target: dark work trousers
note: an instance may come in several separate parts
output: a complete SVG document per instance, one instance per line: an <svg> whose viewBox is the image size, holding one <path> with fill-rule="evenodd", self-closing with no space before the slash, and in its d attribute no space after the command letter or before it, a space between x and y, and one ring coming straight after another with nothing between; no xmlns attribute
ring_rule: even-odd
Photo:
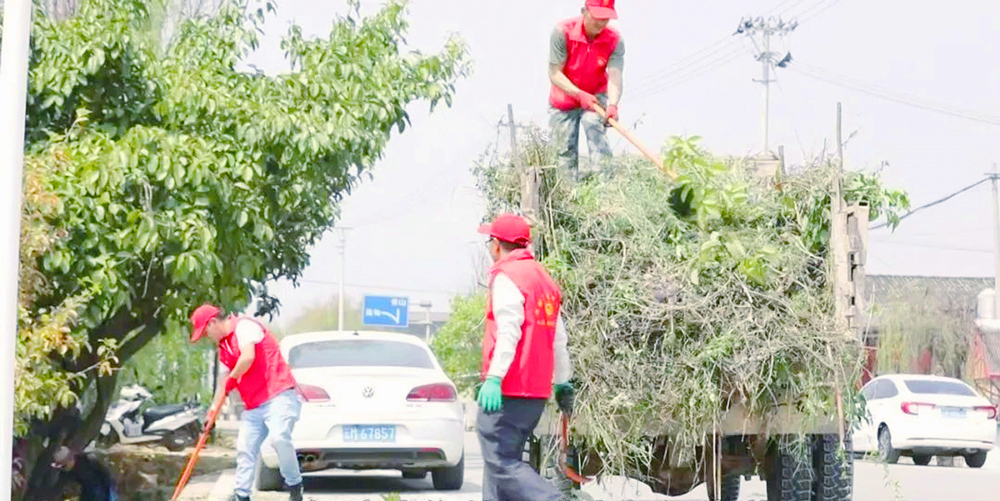
<svg viewBox="0 0 1000 501"><path fill-rule="evenodd" d="M564 499L561 491L554 485L546 481L529 465L521 460L525 445L538 423L544 410L546 399L504 398L501 410L487 414L480 407L477 419L477 432L485 465L483 483L483 501L558 501Z"/></svg>

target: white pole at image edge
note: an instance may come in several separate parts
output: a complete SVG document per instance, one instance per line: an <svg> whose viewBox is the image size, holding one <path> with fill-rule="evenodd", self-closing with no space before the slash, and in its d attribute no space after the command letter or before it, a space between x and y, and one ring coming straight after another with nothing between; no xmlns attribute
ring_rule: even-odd
<svg viewBox="0 0 1000 501"><path fill-rule="evenodd" d="M2 388L0 392L0 491L0 501L11 500L15 358L15 347L17 331L17 311L21 207L23 180L25 107L28 75L29 42L32 4L30 0L5 0L3 8L3 34L0 49L0 191L0 242L7 242L7 250L0 254L0 353L4 359L0 360Z"/></svg>

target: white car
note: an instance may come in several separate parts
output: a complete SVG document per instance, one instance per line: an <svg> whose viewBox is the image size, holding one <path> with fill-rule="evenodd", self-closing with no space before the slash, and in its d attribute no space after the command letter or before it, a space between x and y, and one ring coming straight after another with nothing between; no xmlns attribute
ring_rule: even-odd
<svg viewBox="0 0 1000 501"><path fill-rule="evenodd" d="M889 463L896 463L900 456L910 456L917 465L928 465L933 456L963 456L968 466L975 468L982 467L997 437L997 409L965 382L953 378L919 375L887 375L875 378L862 388L869 420L858 423L853 434L853 448L855 452L877 452L882 459Z"/></svg>
<svg viewBox="0 0 1000 501"><path fill-rule="evenodd" d="M453 382L446 376L428 345L415 336L397 333L375 332L320 332L286 336L281 341L281 349L299 385L300 398L303 402L300 418L293 431L292 439L303 473L332 469L369 470L400 470L405 479L422 479L430 472L436 490L457 490L462 487L464 475L464 411ZM278 490L282 484L276 454L268 438L262 446L257 479L257 490Z"/></svg>

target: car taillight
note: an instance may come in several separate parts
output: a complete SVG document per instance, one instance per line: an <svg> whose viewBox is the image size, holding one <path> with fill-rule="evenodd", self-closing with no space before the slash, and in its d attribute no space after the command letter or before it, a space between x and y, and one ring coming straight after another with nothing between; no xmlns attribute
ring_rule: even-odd
<svg viewBox="0 0 1000 501"><path fill-rule="evenodd" d="M457 401L457 394L451 385L441 383L439 384L434 384L417 387L411 390L407 397L408 401Z"/></svg>
<svg viewBox="0 0 1000 501"><path fill-rule="evenodd" d="M987 413L987 419L996 419L997 415L997 408L993 406L978 406L974 407L974 411L979 411Z"/></svg>
<svg viewBox="0 0 1000 501"><path fill-rule="evenodd" d="M325 402L330 400L328 393L323 389L316 386L304 384L299 384L298 387L299 391L302 395L306 402Z"/></svg>
<svg viewBox="0 0 1000 501"><path fill-rule="evenodd" d="M936 407L936 405L929 403L909 402L905 402L901 404L901 409L904 413L912 415L918 415L922 412L930 411Z"/></svg>

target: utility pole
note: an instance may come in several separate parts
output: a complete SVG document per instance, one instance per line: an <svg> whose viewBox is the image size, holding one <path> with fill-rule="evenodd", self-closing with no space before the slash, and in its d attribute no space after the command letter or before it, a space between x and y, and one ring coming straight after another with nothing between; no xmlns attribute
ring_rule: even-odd
<svg viewBox="0 0 1000 501"><path fill-rule="evenodd" d="M0 355L4 359L0 391L0 500L11 500L14 399L16 370L17 309L19 294L19 263L23 185L24 133L32 2L28 0L5 0L3 12L3 35L0 50L0 169L0 227L0 241L6 242L7 249L0 261Z"/></svg>
<svg viewBox="0 0 1000 501"><path fill-rule="evenodd" d="M425 342L429 343L430 339L431 320L430 315L432 305L431 301L424 301L419 304L420 307L425 308L425 319L426 323L425 328Z"/></svg>
<svg viewBox="0 0 1000 501"><path fill-rule="evenodd" d="M769 154L769 85L772 81L770 73L772 63L782 66L792 59L790 53L786 54L781 60L777 60L777 55L771 51L771 39L773 35L783 36L794 30L797 26L797 20L787 23L778 18L767 18L758 17L754 19L745 18L741 21L736 33L745 34L750 37L756 47L762 47L756 57L761 63L761 80L754 80L763 84L764 92L763 123L763 154ZM762 44L757 43L758 34Z"/></svg>
<svg viewBox="0 0 1000 501"><path fill-rule="evenodd" d="M338 227L339 239L339 243L338 248L340 252L341 270L339 283L338 312L338 331L344 332L344 312L345 290L346 255L346 232L352 228Z"/></svg>
<svg viewBox="0 0 1000 501"><path fill-rule="evenodd" d="M993 318L1000 318L1000 195L998 195L998 178L1000 178L1000 174L997 169L997 164L993 163L993 173L988 174L991 179L992 185L993 210L994 228L994 248L995 270L994 295L994 314Z"/></svg>

